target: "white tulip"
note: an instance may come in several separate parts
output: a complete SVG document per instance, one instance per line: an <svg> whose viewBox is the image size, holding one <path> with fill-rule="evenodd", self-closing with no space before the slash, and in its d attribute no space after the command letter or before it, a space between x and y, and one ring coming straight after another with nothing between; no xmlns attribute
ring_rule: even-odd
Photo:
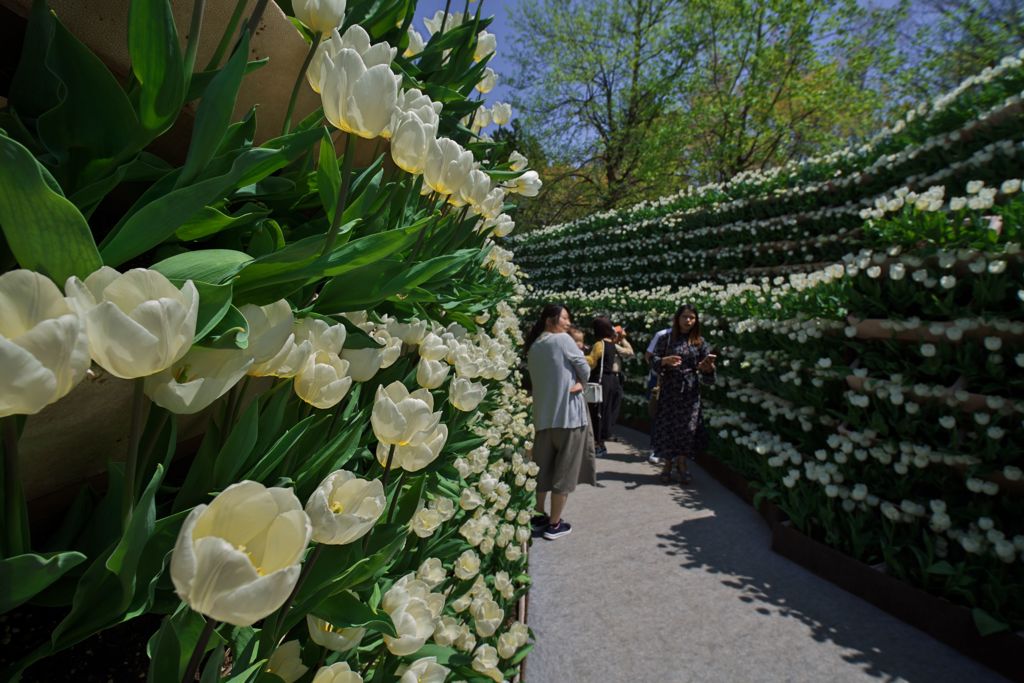
<svg viewBox="0 0 1024 683"><path fill-rule="evenodd" d="M431 35L435 35L439 30L440 32L443 24L443 33L446 33L462 24L466 16L461 12L450 13L446 14L443 10L438 9L435 13L432 18L424 19L424 24Z"/></svg>
<svg viewBox="0 0 1024 683"><path fill-rule="evenodd" d="M493 599L490 599L476 602L471 606L471 612L474 619L475 629L478 635L484 638L488 638L494 634L504 621L504 612L498 604Z"/></svg>
<svg viewBox="0 0 1024 683"><path fill-rule="evenodd" d="M403 323L395 319L387 321L387 330L392 336L397 337L404 343L410 345L419 345L423 340L427 332L427 322L414 319Z"/></svg>
<svg viewBox="0 0 1024 683"><path fill-rule="evenodd" d="M409 41L408 45L403 54L404 57L409 58L413 57L421 53L425 48L426 44L422 35L411 26L407 30Z"/></svg>
<svg viewBox="0 0 1024 683"><path fill-rule="evenodd" d="M439 138L429 142L426 164L424 170L424 182L431 189L443 195L455 195L466 181L474 165L474 158L472 153L464 149L456 142L447 138Z"/></svg>
<svg viewBox="0 0 1024 683"><path fill-rule="evenodd" d="M453 569L454 575L458 578L464 580L470 579L477 575L480 569L480 560L478 555L472 550L465 550L456 560Z"/></svg>
<svg viewBox="0 0 1024 683"><path fill-rule="evenodd" d="M471 129L477 131L487 127L492 122L490 111L484 106L479 106L473 114Z"/></svg>
<svg viewBox="0 0 1024 683"><path fill-rule="evenodd" d="M353 50L343 49L332 58L329 54L324 56L321 94L325 118L335 127L363 138L390 137L391 116L393 112L401 79L385 64L377 64L368 68L359 54Z"/></svg>
<svg viewBox="0 0 1024 683"><path fill-rule="evenodd" d="M398 683L444 683L451 670L437 663L436 657L424 657L414 661L401 675Z"/></svg>
<svg viewBox="0 0 1024 683"><path fill-rule="evenodd" d="M498 102L492 106L491 113L492 122L498 126L502 126L507 124L511 118L512 112L511 104Z"/></svg>
<svg viewBox="0 0 1024 683"><path fill-rule="evenodd" d="M83 321L64 298L55 284L43 275L27 270L16 270L0 275L0 417L16 414L34 414L67 394L85 375L91 361Z"/></svg>
<svg viewBox="0 0 1024 683"><path fill-rule="evenodd" d="M421 538L427 538L431 536L444 521L443 516L436 510L428 508L420 508L414 515L410 523L410 530Z"/></svg>
<svg viewBox="0 0 1024 683"><path fill-rule="evenodd" d="M314 351L294 378L294 390L300 399L319 409L326 409L337 405L347 394L354 379L348 374L349 362L332 353L324 351Z"/></svg>
<svg viewBox="0 0 1024 683"><path fill-rule="evenodd" d="M179 290L162 274L152 270L134 269L122 275L110 267L103 267L87 277L84 282L73 276L68 279L65 287L71 304L84 319L91 357L111 374L124 379L145 377L168 367L187 353L194 339L199 301L198 292L190 279Z"/></svg>
<svg viewBox="0 0 1024 683"><path fill-rule="evenodd" d="M511 217L503 213L498 216L495 220L486 222L485 227L491 228L494 236L499 237L504 237L511 233L515 227L515 222Z"/></svg>
<svg viewBox="0 0 1024 683"><path fill-rule="evenodd" d="M439 558L428 558L419 567L416 574L417 579L423 582L432 589L444 582L447 577L447 574Z"/></svg>
<svg viewBox="0 0 1024 683"><path fill-rule="evenodd" d="M431 100L429 96L414 88L408 90L404 90L399 93L396 99L394 114L395 120L407 114L413 114L419 118L422 123L436 131L439 123L439 116L443 107L442 103Z"/></svg>
<svg viewBox="0 0 1024 683"><path fill-rule="evenodd" d="M449 353L449 346L446 345L441 338L432 332L425 335L419 345L419 353L421 357L430 360L441 360L446 358Z"/></svg>
<svg viewBox="0 0 1024 683"><path fill-rule="evenodd" d="M526 172L515 180L515 186L511 191L515 192L525 197L536 197L542 187L542 183L537 172L532 170Z"/></svg>
<svg viewBox="0 0 1024 683"><path fill-rule="evenodd" d="M439 424L431 431L421 433L416 442L404 445L396 445L394 455L392 459L392 468L413 472L423 469L435 460L439 455L447 439L448 433L447 425ZM389 449L384 443L379 443L376 452L378 460L382 466L386 466Z"/></svg>
<svg viewBox="0 0 1024 683"><path fill-rule="evenodd" d="M414 653L422 647L434 632L434 626L435 616L425 601L417 598L413 598L391 609L385 608L393 622L398 636L394 637L384 634L383 638L387 649L393 654L400 656L406 656Z"/></svg>
<svg viewBox="0 0 1024 683"><path fill-rule="evenodd" d="M435 129L423 123L419 117L411 113L405 113L394 123L391 144L391 155L396 166L409 173L416 175L423 174L426 166L430 144L435 138Z"/></svg>
<svg viewBox="0 0 1024 683"><path fill-rule="evenodd" d="M308 613L306 617L308 630L312 640L319 645L335 652L346 652L358 646L365 634L366 629L361 627L339 628L322 619L318 618Z"/></svg>
<svg viewBox="0 0 1024 683"><path fill-rule="evenodd" d="M517 151L513 151L510 155L509 160L511 170L516 171L522 171L526 169L528 165L528 159Z"/></svg>
<svg viewBox="0 0 1024 683"><path fill-rule="evenodd" d="M291 305L283 299L269 305L259 306L248 304L241 307L240 311L249 325L248 345L247 349L254 359L255 364L260 365L272 360L280 353L290 338L293 339L293 328L295 321Z"/></svg>
<svg viewBox="0 0 1024 683"><path fill-rule="evenodd" d="M449 389L449 402L457 409L463 412L471 412L475 410L486 395L486 387L480 383L475 383L468 379L461 377L457 377L451 381Z"/></svg>
<svg viewBox="0 0 1024 683"><path fill-rule="evenodd" d="M441 361L433 361L421 358L417 367L416 379L418 384L425 389L435 389L440 387L444 383L449 373L451 367Z"/></svg>
<svg viewBox="0 0 1024 683"><path fill-rule="evenodd" d="M209 505L200 505L193 509L183 524L171 557L170 572L177 595L194 610L211 618L238 626L249 626L280 608L292 591L300 575L300 562L312 532L310 521L292 491L284 488L267 488L257 482L244 481L232 485L216 496Z"/></svg>
<svg viewBox="0 0 1024 683"><path fill-rule="evenodd" d="M487 199L491 190L491 184L489 176L481 170L475 169L469 173L466 181L459 190L460 197L463 202L477 208L482 205Z"/></svg>
<svg viewBox="0 0 1024 683"><path fill-rule="evenodd" d="M479 62L496 51L496 36L486 31L480 31L477 36L477 41L473 58L474 62Z"/></svg>
<svg viewBox="0 0 1024 683"><path fill-rule="evenodd" d="M349 368L348 372L354 381L365 382L374 377L381 368L384 360L384 348L365 348L363 349L344 349L341 354L341 358L349 363Z"/></svg>
<svg viewBox="0 0 1024 683"><path fill-rule="evenodd" d="M476 84L475 89L483 94L489 93L497 84L498 77L495 71L489 67L486 67L480 81Z"/></svg>
<svg viewBox="0 0 1024 683"><path fill-rule="evenodd" d="M506 194L506 189L499 187L495 187L490 190L486 197L478 206L474 207L474 211L483 216L490 221L497 219L501 214L504 205L504 201Z"/></svg>
<svg viewBox="0 0 1024 683"><path fill-rule="evenodd" d="M317 318L302 318L295 327L295 336L298 341L309 341L313 351L322 351L336 355L340 355L347 337L347 331L344 325L340 323L330 325L326 322Z"/></svg>
<svg viewBox="0 0 1024 683"><path fill-rule="evenodd" d="M500 635L498 639L497 652L502 659L511 659L519 649L519 645L516 636L507 632Z"/></svg>
<svg viewBox="0 0 1024 683"><path fill-rule="evenodd" d="M380 480L365 480L346 470L337 470L323 480L308 500L305 509L313 527L313 540L319 543L341 545L353 542L368 533L383 513L386 506L386 497Z"/></svg>
<svg viewBox="0 0 1024 683"><path fill-rule="evenodd" d="M346 6L346 0L293 0L292 7L296 18L312 31L326 34L337 28L343 23Z"/></svg>
<svg viewBox="0 0 1024 683"><path fill-rule="evenodd" d="M144 391L156 404L176 414L193 414L204 409L226 393L242 379L253 364L253 359L248 350L236 349L219 349L194 346L188 353L169 367L144 379Z"/></svg>
<svg viewBox="0 0 1024 683"><path fill-rule="evenodd" d="M429 436L438 424L441 416L440 412L433 412L433 397L425 388L411 392L398 380L385 387L378 387L371 415L371 423L376 437L381 444L390 444L405 446L422 440Z"/></svg>
<svg viewBox="0 0 1024 683"><path fill-rule="evenodd" d="M301 646L298 640L290 640L277 647L268 659L265 671L273 674L286 683L293 683L301 678L309 670L301 661Z"/></svg>
<svg viewBox="0 0 1024 683"><path fill-rule="evenodd" d="M386 369L395 363L401 355L402 347L402 342L401 338L393 336L384 328L379 328L370 335L385 346L381 349L382 355L381 369Z"/></svg>
<svg viewBox="0 0 1024 683"><path fill-rule="evenodd" d="M472 668L476 671L484 675L489 677L497 683L501 683L504 679L503 675L497 668L499 660L497 650L492 646L484 644L479 646L474 653L472 664Z"/></svg>
<svg viewBox="0 0 1024 683"><path fill-rule="evenodd" d="M340 662L320 668L314 677L312 683L363 683L363 679L360 673L351 670L350 665L346 662Z"/></svg>
<svg viewBox="0 0 1024 683"><path fill-rule="evenodd" d="M385 42L371 45L369 35L359 24L353 24L342 36L337 29L332 30L331 37L320 44L306 72L307 81L313 90L318 94L322 92L322 82L325 75L326 59L333 60L344 48L357 52L366 68L378 65L390 65L397 51Z"/></svg>

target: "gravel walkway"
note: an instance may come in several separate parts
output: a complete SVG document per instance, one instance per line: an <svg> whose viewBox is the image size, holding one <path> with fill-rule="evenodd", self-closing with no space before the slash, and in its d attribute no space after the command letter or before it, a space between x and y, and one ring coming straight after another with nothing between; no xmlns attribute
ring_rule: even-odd
<svg viewBox="0 0 1024 683"><path fill-rule="evenodd" d="M599 488L582 486L570 497L565 516L575 527L570 535L554 541L535 539L530 556L531 590L527 620L539 639L525 667L525 683L621 683L784 681L890 681L984 683L1006 680L925 634L770 551L770 530L754 510L694 465L695 486L686 489L658 483L657 470L636 453L647 444L646 435L622 427L616 431L625 442L609 443L610 454L598 461Z"/></svg>

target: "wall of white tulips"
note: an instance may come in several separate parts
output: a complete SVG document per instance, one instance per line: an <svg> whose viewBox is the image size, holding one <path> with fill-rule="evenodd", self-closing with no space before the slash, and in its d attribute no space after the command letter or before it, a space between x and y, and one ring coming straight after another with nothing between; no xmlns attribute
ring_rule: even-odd
<svg viewBox="0 0 1024 683"><path fill-rule="evenodd" d="M62 680L79 674L142 677L123 658L146 656L149 681L423 681L511 679L531 645L517 606L529 586L525 555L536 470L523 456L533 433L518 372L520 272L494 240L512 231L511 198L536 194L541 184L523 156L481 130L509 122L510 106L481 104L497 78L487 65L497 46L479 10L419 17L414 2L290 2L291 19L273 3L242 3L223 35L202 34L204 2L195 2L187 40L168 0L133 0L125 29L132 77L126 84L41 1L26 20L26 46L5 101L0 144L0 421L3 431L4 524L0 570L4 680ZM119 409L125 441L106 444L107 471L91 482L82 481L44 516L21 486L26 434L46 434L48 421L84 406L75 397L104 385L130 397ZM265 67L249 55L251 28L282 31L308 51L303 68L260 97L290 102L283 121L264 121L257 106L239 119L231 113L247 73ZM200 427L198 439L178 439L185 417ZM56 474L63 464L50 453L31 453ZM173 148L185 157L166 160L146 150ZM308 112L297 106L309 88L318 100ZM84 447L95 439L91 425L73 438ZM195 117L183 129L173 126L186 106Z"/></svg>
<svg viewBox="0 0 1024 683"><path fill-rule="evenodd" d="M718 384L705 392L712 455L747 477L760 497L776 502L798 529L865 562L970 609L981 634L1024 626L1024 371L1024 260L1021 255L1024 202L1020 192L1024 171L1023 54L1017 54L917 109L864 145L765 172L743 174L726 183L688 189L669 197L509 239L532 287L526 302L564 301L579 320L604 312L629 329L635 346L644 346L682 302L698 306L709 341L718 349L721 370ZM627 362L626 411L646 418L646 366Z"/></svg>

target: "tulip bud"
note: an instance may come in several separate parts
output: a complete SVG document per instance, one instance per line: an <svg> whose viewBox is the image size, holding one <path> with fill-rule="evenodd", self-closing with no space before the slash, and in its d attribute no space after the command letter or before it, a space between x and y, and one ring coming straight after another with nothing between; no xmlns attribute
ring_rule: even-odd
<svg viewBox="0 0 1024 683"><path fill-rule="evenodd" d="M346 470L337 470L324 479L308 500L304 509L312 522L314 542L334 545L344 545L363 537L375 524L385 509L386 499L381 481L375 479L370 481L358 478L353 473Z"/></svg>
<svg viewBox="0 0 1024 683"><path fill-rule="evenodd" d="M280 488L267 488L257 482L244 481L232 485L216 496L209 505L199 505L189 514L182 526L171 558L170 573L177 595L194 610L211 618L238 626L249 626L280 608L292 591L300 575L300 562L312 532L309 519L291 490Z"/></svg>
<svg viewBox="0 0 1024 683"><path fill-rule="evenodd" d="M474 159L472 153L464 149L456 142L447 138L439 138L428 143L427 161L424 170L424 181L429 188L443 195L455 195L466 181L474 165Z"/></svg>
<svg viewBox="0 0 1024 683"><path fill-rule="evenodd" d="M477 36L477 41L473 58L474 62L479 62L496 51L496 36L486 31L480 31Z"/></svg>
<svg viewBox="0 0 1024 683"><path fill-rule="evenodd" d="M480 81L476 84L475 89L483 94L487 94L496 86L498 78L496 72L489 67L486 67Z"/></svg>
<svg viewBox="0 0 1024 683"><path fill-rule="evenodd" d="M492 106L491 112L492 122L498 126L502 126L508 123L511 118L512 112L511 104L498 102Z"/></svg>
<svg viewBox="0 0 1024 683"><path fill-rule="evenodd" d="M346 0L293 0L292 5L295 17L312 31L326 34L337 28L343 23L346 6Z"/></svg>
<svg viewBox="0 0 1024 683"><path fill-rule="evenodd" d="M486 387L480 383L475 383L463 377L457 377L453 379L449 388L449 402L457 409L463 412L470 412L475 410L486 395Z"/></svg>
<svg viewBox="0 0 1024 683"><path fill-rule="evenodd" d="M450 366L440 361L431 361L424 358L421 358L418 364L416 378L418 384L425 389L435 389L441 386L446 379L450 370Z"/></svg>
<svg viewBox="0 0 1024 683"><path fill-rule="evenodd" d="M122 275L110 267L102 267L87 277L84 282L73 276L68 279L65 288L71 304L84 319L92 359L112 374L125 380L151 375L168 367L187 353L192 344L196 328L199 299L198 292L190 279L178 290L165 276L154 270L134 269Z"/></svg>
<svg viewBox="0 0 1024 683"><path fill-rule="evenodd" d="M0 275L0 417L16 414L34 414L67 394L85 375L91 361L83 321L64 298L55 284L46 277L28 270L16 270Z"/></svg>
<svg viewBox="0 0 1024 683"><path fill-rule="evenodd" d="M335 128L369 139L381 136L390 137L390 125L401 77L395 75L387 64L383 64L367 67L360 55L354 50L343 49L333 58L329 55L324 56L321 94L325 117Z"/></svg>

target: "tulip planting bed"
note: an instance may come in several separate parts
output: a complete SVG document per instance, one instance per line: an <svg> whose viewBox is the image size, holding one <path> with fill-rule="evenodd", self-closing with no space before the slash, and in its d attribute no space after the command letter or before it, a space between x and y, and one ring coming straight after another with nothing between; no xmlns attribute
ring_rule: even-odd
<svg viewBox="0 0 1024 683"><path fill-rule="evenodd" d="M508 121L507 104L486 111L474 94L495 85L488 63L496 44L479 13L428 17L426 40L414 29L415 2L292 2L294 24L271 2L245 17L245 1L222 31L202 33L204 2L195 2L187 34L166 0L132 0L123 34L102 31L117 49L87 45L40 1L25 20L24 48L0 114L0 425L3 436L4 526L0 551L0 619L3 680L129 680L269 682L504 680L513 677L531 645L517 608L530 583L525 571L536 466L523 459L533 433L518 371L519 321L514 310L524 291L508 253L493 242L513 229L509 198L538 192L537 175L516 151L479 133L482 124ZM64 488L45 487L49 478L66 480L64 453L48 451L46 440L69 411L92 410L112 395L115 438L100 444L99 474ZM276 31L308 53L305 65L237 112L249 73L268 67L249 52L251 37ZM131 77L122 83L97 55L119 54L126 39ZM86 452L111 425L86 422L71 442ZM278 120L254 105L271 100L290 102ZM27 489L23 473L50 472Z"/></svg>
<svg viewBox="0 0 1024 683"><path fill-rule="evenodd" d="M710 453L747 479L756 501L769 500L787 515L793 528L857 560L968 609L981 636L1024 628L1024 289L1024 199L1020 191L1024 170L1023 55L1014 55L947 94L920 106L863 145L770 171L745 173L726 183L695 188L655 201L510 238L516 261L529 275L528 307L551 300L568 304L579 322L599 312L628 327L638 352L684 301L700 308L704 333L719 355L719 383L705 391L705 420L712 435ZM626 415L646 417L646 368L639 360L626 363Z"/></svg>

